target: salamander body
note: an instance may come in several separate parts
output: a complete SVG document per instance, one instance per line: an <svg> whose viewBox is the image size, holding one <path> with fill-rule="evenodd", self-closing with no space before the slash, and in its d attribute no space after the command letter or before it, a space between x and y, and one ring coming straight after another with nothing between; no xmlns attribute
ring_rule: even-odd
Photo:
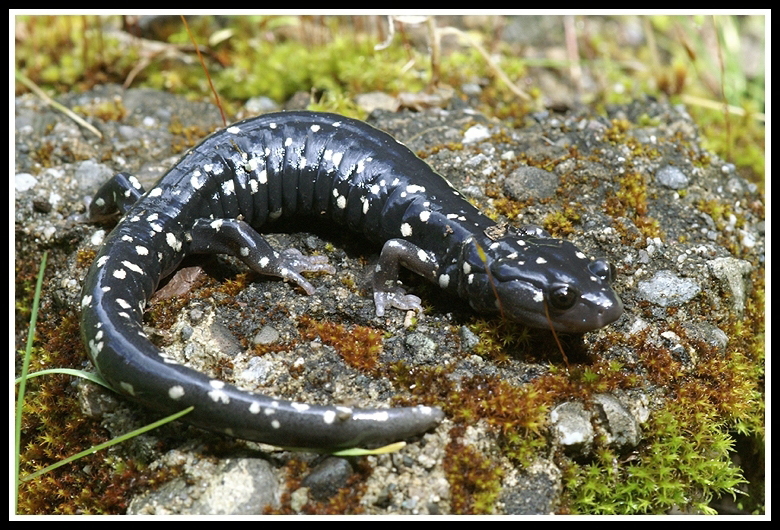
<svg viewBox="0 0 780 530"><path fill-rule="evenodd" d="M420 299L405 292L397 283L399 267L404 266L451 293L466 299L477 312L497 312L526 325L579 333L603 327L620 317L623 305L610 286L616 271L607 261L590 259L571 243L553 238L539 227L499 226L464 199L446 180L391 136L359 121L332 114L309 112L282 112L244 120L215 133L184 155L148 192L131 175L120 173L99 190L90 206L90 218L97 219L119 211L125 215L108 236L87 275L82 293L82 339L96 368L116 390L154 409L173 412L194 404L194 410L183 419L199 426L234 436L282 446L333 449L386 443L417 435L437 425L444 415L439 408L425 406L385 409L358 409L341 406L319 406L286 401L242 390L177 363L150 342L142 327L142 313L160 280L172 273L187 254L227 254L237 257L255 271L292 281L310 295L315 291L302 272L336 272L324 257L306 257L293 248L276 252L256 230L273 221L294 216L334 222L383 246L373 279L376 314L382 316L388 307L421 311Z"/></svg>

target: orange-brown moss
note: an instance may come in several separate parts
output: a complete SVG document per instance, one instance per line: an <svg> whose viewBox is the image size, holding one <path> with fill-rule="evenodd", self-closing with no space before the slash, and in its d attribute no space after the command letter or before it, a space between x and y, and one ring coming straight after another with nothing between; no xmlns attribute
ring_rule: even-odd
<svg viewBox="0 0 780 530"><path fill-rule="evenodd" d="M347 329L344 325L328 321L316 321L304 315L299 322L299 330L303 339L310 340L318 337L326 344L332 346L348 365L364 372L372 372L377 366L377 362L382 349L383 332L363 326L355 326L351 329Z"/></svg>
<svg viewBox="0 0 780 530"><path fill-rule="evenodd" d="M460 440L466 428L461 426L451 429L450 434L451 441L447 446L443 463L445 474L450 485L451 505L451 512L457 514L488 514L493 513L493 506L501 490L502 468L485 456L477 449L472 446L464 445Z"/></svg>

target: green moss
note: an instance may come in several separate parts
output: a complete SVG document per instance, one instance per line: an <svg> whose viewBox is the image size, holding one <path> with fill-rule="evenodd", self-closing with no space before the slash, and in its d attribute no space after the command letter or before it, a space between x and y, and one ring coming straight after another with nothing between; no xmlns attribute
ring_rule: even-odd
<svg viewBox="0 0 780 530"><path fill-rule="evenodd" d="M530 333L527 327L517 323L498 318L492 319L477 319L469 328L479 337L479 341L474 348L474 353L499 364L504 364L510 361L510 351L518 354L527 353L530 343Z"/></svg>
<svg viewBox="0 0 780 530"><path fill-rule="evenodd" d="M589 463L568 462L565 472L565 498L571 511L578 513L664 513L674 508L703 513L715 513L708 503L717 495L736 496L747 487L741 471L731 460L735 432L754 440L755 446L762 446L764 434L763 380L764 376L763 273L757 270L754 276L754 290L743 319L735 319L724 326L731 339L725 353L701 341L687 337L685 328L673 329L686 345L697 352L698 360L693 370L684 368L667 349L651 345L638 333L632 346L645 370L645 374L653 385L667 389L668 395L673 396L660 410L654 411L644 430L643 441L628 460L603 447L597 452L598 458ZM751 511L761 512L761 483L749 486L758 492L758 499L740 500Z"/></svg>
<svg viewBox="0 0 780 530"><path fill-rule="evenodd" d="M609 194L606 203L606 212L613 217L627 216L632 219L634 224L646 238L665 238L661 230L659 221L648 216L648 206L647 187L644 176L638 172L630 171L618 179L618 188L614 194Z"/></svg>
<svg viewBox="0 0 780 530"><path fill-rule="evenodd" d="M661 410L654 413L646 428L642 446L631 461L623 465L619 464L620 456L607 449L598 450L598 460L589 464L571 463L565 471L565 484L570 508L573 513L602 514L660 514L676 508L709 514L716 513L708 505L715 495L736 493L738 485L744 481L739 469L730 460L729 452L733 444L726 425L717 421L713 408L701 407L692 416L690 407L682 401L670 402Z"/></svg>
<svg viewBox="0 0 780 530"><path fill-rule="evenodd" d="M574 224L580 220L580 216L574 210L571 206L567 205L560 210L549 214L545 219L543 224L545 229L554 237L559 238L563 238L574 233Z"/></svg>

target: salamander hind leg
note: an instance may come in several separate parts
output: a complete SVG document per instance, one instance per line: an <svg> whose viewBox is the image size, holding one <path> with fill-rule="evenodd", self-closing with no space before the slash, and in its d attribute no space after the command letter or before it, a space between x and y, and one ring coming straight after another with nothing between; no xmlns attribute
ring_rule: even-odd
<svg viewBox="0 0 780 530"><path fill-rule="evenodd" d="M295 248L278 252L253 228L246 222L233 219L199 219L194 225L190 233L192 239L189 249L190 253L211 254L226 254L240 259L253 270L261 274L279 277L293 282L310 295L314 293L314 287L301 274L305 272L322 272L334 274L336 269L329 264L326 256L305 256Z"/></svg>
<svg viewBox="0 0 780 530"><path fill-rule="evenodd" d="M105 183L96 193L89 205L88 212L88 220L93 222L102 220L114 216L117 212L124 214L133 206L144 193L144 189L137 178L127 173L122 172L117 174Z"/></svg>

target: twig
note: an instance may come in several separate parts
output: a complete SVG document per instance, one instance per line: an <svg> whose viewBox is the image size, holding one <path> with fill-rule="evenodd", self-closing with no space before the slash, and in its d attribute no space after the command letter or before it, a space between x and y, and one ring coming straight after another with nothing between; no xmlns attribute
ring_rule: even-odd
<svg viewBox="0 0 780 530"><path fill-rule="evenodd" d="M22 74L17 71L15 71L15 79L23 84L39 97L47 104L66 115L77 123L90 131L102 140L103 136L101 132L82 118L66 107L53 99L49 96L32 81Z"/></svg>

